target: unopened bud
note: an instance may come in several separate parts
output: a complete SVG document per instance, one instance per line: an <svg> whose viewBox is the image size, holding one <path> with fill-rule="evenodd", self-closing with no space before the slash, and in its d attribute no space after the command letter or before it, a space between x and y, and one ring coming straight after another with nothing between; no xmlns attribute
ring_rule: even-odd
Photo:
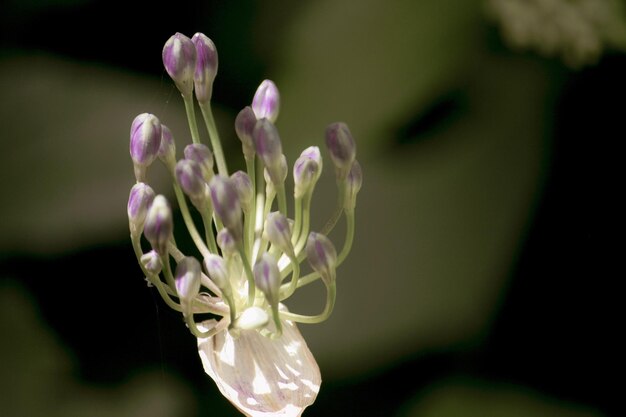
<svg viewBox="0 0 626 417"><path fill-rule="evenodd" d="M253 272L256 286L263 292L269 304L273 306L277 306L279 299L280 281L281 283L280 272L276 261L270 253L265 252L259 261L254 265Z"/></svg>
<svg viewBox="0 0 626 417"><path fill-rule="evenodd" d="M165 125L161 123L161 140L159 149L158 154L159 159L170 169L175 166L176 160L176 150L174 138L170 129Z"/></svg>
<svg viewBox="0 0 626 417"><path fill-rule="evenodd" d="M197 143L193 143L195 144L190 144L185 147L184 152L185 159L192 160L199 164L202 174L203 178L208 182L212 178L214 174L213 170L214 162L213 154L209 147L203 144Z"/></svg>
<svg viewBox="0 0 626 417"><path fill-rule="evenodd" d="M202 33L195 33L191 39L196 48L196 65L194 75L194 85L196 97L199 103L204 103L211 100L213 82L216 76L218 68L218 57L216 48L212 40Z"/></svg>
<svg viewBox="0 0 626 417"><path fill-rule="evenodd" d="M153 249L163 256L167 253L167 245L173 234L173 227L172 212L169 204L163 195L157 195L154 200L147 213L144 226L144 235L151 245Z"/></svg>
<svg viewBox="0 0 626 417"><path fill-rule="evenodd" d="M270 80L265 79L259 86L254 96L252 103L252 107L257 119L268 118L271 122L275 122L278 116L280 104L280 98L278 90L275 84Z"/></svg>
<svg viewBox="0 0 626 417"><path fill-rule="evenodd" d="M363 176L361 167L357 160L355 160L346 178L346 183L344 205L345 210L352 210L355 208L357 195L361 188L363 180Z"/></svg>
<svg viewBox="0 0 626 417"><path fill-rule="evenodd" d="M336 250L333 244L326 236L319 233L311 232L307 240L306 249L307 258L310 265L313 270L319 273L325 284L328 285L335 279L335 269L337 258Z"/></svg>
<svg viewBox="0 0 626 417"><path fill-rule="evenodd" d="M196 48L193 42L186 36L180 33L176 33L175 35L171 36L165 44L162 53L162 58L165 69L172 79L183 96L189 97L193 91L194 83L194 75L196 64Z"/></svg>
<svg viewBox="0 0 626 417"><path fill-rule="evenodd" d="M293 246L291 240L291 228L288 220L281 212L270 212L265 220L264 232L268 240L279 249L286 254L290 256L293 255Z"/></svg>
<svg viewBox="0 0 626 417"><path fill-rule="evenodd" d="M255 153L253 138L253 133L257 120L253 110L250 106L247 106L239 112L235 120L235 130L238 137L242 143L242 148L244 156L247 160L253 160Z"/></svg>
<svg viewBox="0 0 626 417"><path fill-rule="evenodd" d="M326 144L332 160L335 166L338 179L343 180L349 171L356 156L356 146L351 133L347 125L341 121L330 125L326 129Z"/></svg>
<svg viewBox="0 0 626 417"><path fill-rule="evenodd" d="M217 286L220 290L224 292L229 293L231 290L227 266L223 258L217 255L213 254L209 254L204 259L204 264L206 272L209 277Z"/></svg>
<svg viewBox="0 0 626 417"><path fill-rule="evenodd" d="M281 165L282 147L278 132L274 124L267 119L259 119L256 124L253 132L253 136L256 152L263 162L268 172L273 183L278 184L285 180L281 179L284 170Z"/></svg>
<svg viewBox="0 0 626 417"><path fill-rule="evenodd" d="M242 218L242 211L236 187L233 181L228 177L224 177L220 175L215 175L211 180L209 184L210 196L215 212L226 228L228 228L233 237L237 242L241 241L243 231Z"/></svg>
<svg viewBox="0 0 626 417"><path fill-rule="evenodd" d="M234 255L237 251L237 243L227 228L223 228L218 232L216 237L217 243L221 249L224 256L227 257Z"/></svg>
<svg viewBox="0 0 626 417"><path fill-rule="evenodd" d="M201 169L199 164L192 160L186 159L181 159L176 165L175 172L177 180L180 186L185 193L187 195L193 200L198 201L205 197L206 182L203 177Z"/></svg>
<svg viewBox="0 0 626 417"><path fill-rule="evenodd" d="M315 146L311 146L303 151L298 159L295 161L293 169L294 185L294 198L300 198L313 187L321 175L322 167L322 159L320 153L319 148Z"/></svg>
<svg viewBox="0 0 626 417"><path fill-rule="evenodd" d="M230 176L233 181L237 191L242 209L245 213L249 212L254 198L253 191L253 186L250 178L247 173L241 171L237 171Z"/></svg>
<svg viewBox="0 0 626 417"><path fill-rule="evenodd" d="M175 284L178 295L181 301L188 302L194 299L199 293L201 285L201 266L197 259L193 257L186 257L177 264L175 275Z"/></svg>
<svg viewBox="0 0 626 417"><path fill-rule="evenodd" d="M151 250L141 256L140 261L145 270L150 274L157 275L161 272L162 268L162 263L160 258L158 254L155 250Z"/></svg>
<svg viewBox="0 0 626 417"><path fill-rule="evenodd" d="M127 209L130 229L133 236L138 236L142 231L148 210L152 203L155 197L155 193L151 187L145 183L139 182L134 185L131 189L128 202Z"/></svg>
<svg viewBox="0 0 626 417"><path fill-rule="evenodd" d="M130 154L134 164L137 181L142 181L145 174L145 169L157 158L160 146L162 130L160 122L156 116L148 113L144 113L137 116L132 123L130 133Z"/></svg>

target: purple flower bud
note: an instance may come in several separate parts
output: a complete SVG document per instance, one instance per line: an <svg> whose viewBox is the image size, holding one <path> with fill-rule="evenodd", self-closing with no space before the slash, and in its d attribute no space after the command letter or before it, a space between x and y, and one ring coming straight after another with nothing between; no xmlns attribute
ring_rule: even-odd
<svg viewBox="0 0 626 417"><path fill-rule="evenodd" d="M188 302L194 299L199 293L201 285L201 266L197 259L193 257L185 257L177 265L175 273L175 282L176 290L181 301Z"/></svg>
<svg viewBox="0 0 626 417"><path fill-rule="evenodd" d="M235 130L239 139L242 143L242 148L244 156L248 161L254 158L255 152L253 140L253 133L257 120L253 110L250 106L247 106L239 112L235 120Z"/></svg>
<svg viewBox="0 0 626 417"><path fill-rule="evenodd" d="M154 200L147 213L144 226L144 235L151 245L154 250L161 255L167 254L167 244L173 234L173 227L172 212L169 204L163 195L157 195Z"/></svg>
<svg viewBox="0 0 626 417"><path fill-rule="evenodd" d="M253 269L253 273L256 286L263 292L269 304L273 306L277 305L279 301L279 293L281 280L280 273L277 263L273 256L266 252L263 253L261 258L255 265Z"/></svg>
<svg viewBox="0 0 626 417"><path fill-rule="evenodd" d="M184 155L186 159L194 161L199 164L202 174L203 178L208 182L212 178L214 174L213 170L214 162L213 153L206 145L202 144L190 144L185 147L184 151Z"/></svg>
<svg viewBox="0 0 626 417"><path fill-rule="evenodd" d="M139 182L134 185L131 189L128 202L127 209L131 232L134 236L138 236L141 233L148 210L152 203L155 197L155 193L151 187L145 183Z"/></svg>
<svg viewBox="0 0 626 417"><path fill-rule="evenodd" d="M161 161L167 166L171 168L175 164L176 160L176 150L174 138L170 129L165 125L161 123L161 137L160 146L158 152L158 156Z"/></svg>
<svg viewBox="0 0 626 417"><path fill-rule="evenodd" d="M162 264L159 256L157 252L152 250L147 253L143 254L140 259L141 264L147 272L154 275L158 275L162 269Z"/></svg>
<svg viewBox="0 0 626 417"><path fill-rule="evenodd" d="M274 124L269 119L260 119L257 122L253 131L253 136L256 152L263 162L268 171L270 178L274 184L282 183L281 178L283 173L281 165L282 147L278 132Z"/></svg>
<svg viewBox="0 0 626 417"><path fill-rule="evenodd" d="M163 64L167 72L170 76L183 96L190 96L193 90L194 84L194 75L196 64L196 49L194 43L187 37L181 33L177 33L171 36L165 44L162 53Z"/></svg>
<svg viewBox="0 0 626 417"><path fill-rule="evenodd" d="M298 159L295 161L293 169L294 185L294 194L295 198L302 197L305 193L309 191L319 178L321 174L322 166L322 159L320 153L319 148L315 146L311 146L303 151Z"/></svg>
<svg viewBox="0 0 626 417"><path fill-rule="evenodd" d="M197 59L194 76L195 95L199 103L203 103L207 102L211 99L213 82L216 76L218 67L218 58L216 48L213 42L205 35L201 33L195 33L191 39L195 46Z"/></svg>
<svg viewBox="0 0 626 417"><path fill-rule="evenodd" d="M221 249L223 255L227 257L234 255L237 251L237 243L227 228L223 228L218 232L216 237L217 243Z"/></svg>
<svg viewBox="0 0 626 417"><path fill-rule="evenodd" d="M346 124L342 122L338 122L330 125L326 128L326 144L333 162L336 168L337 176L340 179L344 179L352 165L353 162L356 156L356 146L353 137Z"/></svg>
<svg viewBox="0 0 626 417"><path fill-rule="evenodd" d="M293 246L291 240L291 228L288 220L281 212L270 212L265 220L264 232L268 240L279 249L287 255L293 255Z"/></svg>
<svg viewBox="0 0 626 417"><path fill-rule="evenodd" d="M223 258L217 255L213 254L209 254L204 260L204 264L206 272L209 277L217 286L221 290L225 292L230 292L230 284L227 266Z"/></svg>
<svg viewBox="0 0 626 417"><path fill-rule="evenodd" d="M280 98L278 90L275 84L270 80L265 79L259 86L254 96L252 103L252 107L257 119L268 118L271 122L275 122L278 116L280 104Z"/></svg>
<svg viewBox="0 0 626 417"><path fill-rule="evenodd" d="M236 187L233 181L228 177L224 177L216 174L211 180L209 184L210 196L215 212L226 228L228 228L233 237L237 242L241 241L242 235L242 211Z"/></svg>
<svg viewBox="0 0 626 417"><path fill-rule="evenodd" d="M311 232L307 240L306 251L308 261L313 270L319 273L325 284L328 285L335 279L335 267L337 259L336 249L330 240L325 236L319 233Z"/></svg>
<svg viewBox="0 0 626 417"><path fill-rule="evenodd" d="M239 198L241 206L244 212L248 213L251 207L254 198L253 191L253 186L250 178L247 173L241 171L237 171L232 174L230 178L234 182Z"/></svg>
<svg viewBox="0 0 626 417"><path fill-rule="evenodd" d="M201 200L205 194L206 182L203 177L201 169L199 164L192 160L186 159L181 159L176 165L175 172L178 183L184 192L193 200Z"/></svg>
<svg viewBox="0 0 626 417"><path fill-rule="evenodd" d="M354 209L356 204L356 198L358 193L361 188L363 180L363 176L361 167L356 158L346 178L346 184L344 204L344 208L350 210Z"/></svg>
<svg viewBox="0 0 626 417"><path fill-rule="evenodd" d="M141 167L147 167L157 158L161 140L162 130L160 122L156 116L148 113L142 113L135 118L132 123L130 133L130 155L135 165Z"/></svg>

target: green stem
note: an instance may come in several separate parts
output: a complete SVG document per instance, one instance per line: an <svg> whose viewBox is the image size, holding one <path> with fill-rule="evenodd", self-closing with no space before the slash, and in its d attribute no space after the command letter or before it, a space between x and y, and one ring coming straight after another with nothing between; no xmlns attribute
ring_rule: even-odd
<svg viewBox="0 0 626 417"><path fill-rule="evenodd" d="M196 120L193 99L193 95L187 96L183 95L183 99L184 101L187 118L190 129L191 134L193 143L200 143L200 139Z"/></svg>
<svg viewBox="0 0 626 417"><path fill-rule="evenodd" d="M302 323L311 324L319 323L327 319L331 314L334 307L336 296L336 285L334 281L327 286L327 296L325 308L321 314L313 316L303 315L298 314L285 311L280 312L281 317L286 320Z"/></svg>
<svg viewBox="0 0 626 417"><path fill-rule="evenodd" d="M174 183L174 189L179 206L186 226L196 246L200 252L205 259L210 253L206 245L199 234L196 227L190 214L189 209L182 191L178 184Z"/></svg>
<svg viewBox="0 0 626 417"><path fill-rule="evenodd" d="M214 155L217 165L219 174L223 176L228 176L228 172L218 132L213 115L210 102L200 103L200 106L206 127L208 131Z"/></svg>

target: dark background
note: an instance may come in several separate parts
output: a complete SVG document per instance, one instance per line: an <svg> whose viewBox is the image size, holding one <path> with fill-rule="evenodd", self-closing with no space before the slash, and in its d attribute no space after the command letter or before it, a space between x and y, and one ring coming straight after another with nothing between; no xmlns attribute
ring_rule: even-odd
<svg viewBox="0 0 626 417"><path fill-rule="evenodd" d="M522 53L541 64L554 82L546 107L546 163L529 222L509 271L507 282L489 330L480 343L423 350L392 361L387 366L368 369L365 364L362 373L325 379L317 401L305 415L338 415L385 416L400 412L400 405L428 392L430 386L448 378L467 378L471 381L500 381L557 401L599 411L605 415L619 415L617 402L623 352L616 341L623 328L617 283L624 279L620 255L623 205L617 200L623 192L621 144L626 137L624 123L626 56L609 51L594 65L578 69L567 68L556 59L538 57L531 52ZM187 382L198 405L198 415L237 415L201 369L193 339L176 313L168 310L142 280L129 241L123 233L116 239L107 239L97 244L48 255L8 249L0 255L0 271L31 293L46 326L53 330L75 359L77 380L100 387L115 386L137 370L153 368ZM1 6L0 56L4 61L36 50L95 66L114 68L152 78L164 78L159 59L162 43L176 30L190 35L200 30L210 33L220 50L220 72L214 88L214 101L235 113L277 61L270 46L280 41L280 28L309 3L291 7L276 1L270 11L256 1L226 2L134 2L131 7L125 2L95 0L45 4L8 2ZM416 115L387 143L392 150L408 141L417 147L422 139L454 118L461 105L455 100L438 102ZM486 25L485 42L494 54L511 54L492 25ZM120 269L133 278L108 290L104 284ZM82 277L71 286L63 285L68 276ZM3 138L4 152L11 153L10 140ZM267 46L259 48L256 39L263 39Z"/></svg>

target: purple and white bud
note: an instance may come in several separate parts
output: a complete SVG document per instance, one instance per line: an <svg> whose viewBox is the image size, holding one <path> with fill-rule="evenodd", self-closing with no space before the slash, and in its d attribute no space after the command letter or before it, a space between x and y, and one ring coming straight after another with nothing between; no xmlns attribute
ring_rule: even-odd
<svg viewBox="0 0 626 417"><path fill-rule="evenodd" d="M155 193L151 187L145 183L139 182L132 187L130 193L127 208L130 229L133 236L139 236L143 228L147 213L155 197Z"/></svg>
<svg viewBox="0 0 626 417"><path fill-rule="evenodd" d="M147 113L142 113L133 120L130 131L130 154L134 164L137 181L142 181L145 174L145 169L157 158L160 146L162 131L161 125L159 119L154 115Z"/></svg>
<svg viewBox="0 0 626 417"><path fill-rule="evenodd" d="M269 304L275 306L280 302L280 286L281 280L280 273L277 262L272 255L267 252L263 253L261 258L254 266L253 273L256 286L263 292Z"/></svg>
<svg viewBox="0 0 626 417"><path fill-rule="evenodd" d="M270 80L265 79L258 87L253 98L252 104L252 108L257 119L268 118L271 122L275 122L279 114L280 100L279 92L275 84Z"/></svg>
<svg viewBox="0 0 626 417"><path fill-rule="evenodd" d="M269 119L260 119L257 122L253 131L253 136L256 152L263 162L268 172L271 179L274 184L279 184L284 181L283 174L284 169L281 158L283 156L280 138L277 130L274 124Z"/></svg>
<svg viewBox="0 0 626 417"><path fill-rule="evenodd" d="M223 258L217 255L213 254L209 254L204 260L204 266L208 276L217 286L220 290L226 293L230 293L231 289L228 272L228 267L227 269L226 263Z"/></svg>
<svg viewBox="0 0 626 417"><path fill-rule="evenodd" d="M176 162L176 150L174 138L170 129L165 125L161 123L161 137L160 146L158 152L158 157L169 169L173 168Z"/></svg>
<svg viewBox="0 0 626 417"><path fill-rule="evenodd" d="M193 42L186 36L180 33L176 33L175 35L171 36L165 44L162 53L162 58L165 69L172 79L183 96L190 97L194 86L194 74L196 66L196 48Z"/></svg>
<svg viewBox="0 0 626 417"><path fill-rule="evenodd" d="M160 258L158 254L155 250L151 250L141 256L140 261L141 264L147 272L154 275L158 275L162 269L162 263Z"/></svg>
<svg viewBox="0 0 626 417"><path fill-rule="evenodd" d="M175 273L175 283L177 294L181 301L186 304L194 299L199 293L201 286L201 266L198 260L193 257L185 257L177 265Z"/></svg>
<svg viewBox="0 0 626 417"><path fill-rule="evenodd" d="M175 173L178 183L187 196L195 203L200 201L206 197L206 182L203 177L201 168L199 164L192 160L186 159L182 159L176 164Z"/></svg>
<svg viewBox="0 0 626 417"><path fill-rule="evenodd" d="M210 101L212 93L212 86L218 70L218 57L216 48L212 40L202 33L195 33L191 39L196 48L196 65L194 75L195 94L199 103L205 103Z"/></svg>
<svg viewBox="0 0 626 417"><path fill-rule="evenodd" d="M247 106L239 112L235 120L235 130L238 137L242 143L242 150L246 160L252 160L255 155L255 151L253 139L253 133L257 120L253 110L250 106Z"/></svg>
<svg viewBox="0 0 626 417"><path fill-rule="evenodd" d="M216 174L211 180L209 184L210 196L216 214L226 228L228 228L234 239L239 243L243 236L242 211L236 187L233 180L228 177L224 177Z"/></svg>
<svg viewBox="0 0 626 417"><path fill-rule="evenodd" d="M224 257L229 257L237 253L237 243L227 228L223 228L218 232L216 237L217 243L221 249Z"/></svg>
<svg viewBox="0 0 626 417"><path fill-rule="evenodd" d="M361 167L356 158L346 178L346 183L344 203L344 208L347 210L352 210L355 208L357 195L361 188L363 180L363 176Z"/></svg>
<svg viewBox="0 0 626 417"><path fill-rule="evenodd" d="M326 144L332 160L335 166L338 179L343 180L348 173L356 156L356 145L348 126L342 122L337 122L329 125L326 129Z"/></svg>
<svg viewBox="0 0 626 417"><path fill-rule="evenodd" d="M194 144L196 143L185 146L184 153L185 159L192 160L199 164L204 179L208 182L210 181L214 174L213 169L214 165L214 161L213 154L209 147L203 144Z"/></svg>
<svg viewBox="0 0 626 417"><path fill-rule="evenodd" d="M293 255L293 246L291 240L292 231L288 219L279 211L269 213L266 219L264 227L264 232L267 239L280 250L289 256Z"/></svg>
<svg viewBox="0 0 626 417"><path fill-rule="evenodd" d="M167 255L167 246L169 241L173 235L173 227L172 210L166 198L162 195L157 195L154 200L147 213L144 226L144 235L154 250L162 256Z"/></svg>
<svg viewBox="0 0 626 417"><path fill-rule="evenodd" d="M242 209L245 213L249 213L251 208L254 197L253 192L253 186L250 178L247 173L240 170L232 174L230 178L234 182L239 198Z"/></svg>
<svg viewBox="0 0 626 417"><path fill-rule="evenodd" d="M337 260L337 255L335 247L329 239L324 235L319 233L311 232L307 240L306 251L308 261L313 270L319 273L325 284L328 285L335 279L335 268Z"/></svg>
<svg viewBox="0 0 626 417"><path fill-rule="evenodd" d="M294 187L294 197L299 198L308 192L315 184L321 175L322 167L322 160L319 148L315 146L311 146L303 151L298 159L295 161L293 169Z"/></svg>

